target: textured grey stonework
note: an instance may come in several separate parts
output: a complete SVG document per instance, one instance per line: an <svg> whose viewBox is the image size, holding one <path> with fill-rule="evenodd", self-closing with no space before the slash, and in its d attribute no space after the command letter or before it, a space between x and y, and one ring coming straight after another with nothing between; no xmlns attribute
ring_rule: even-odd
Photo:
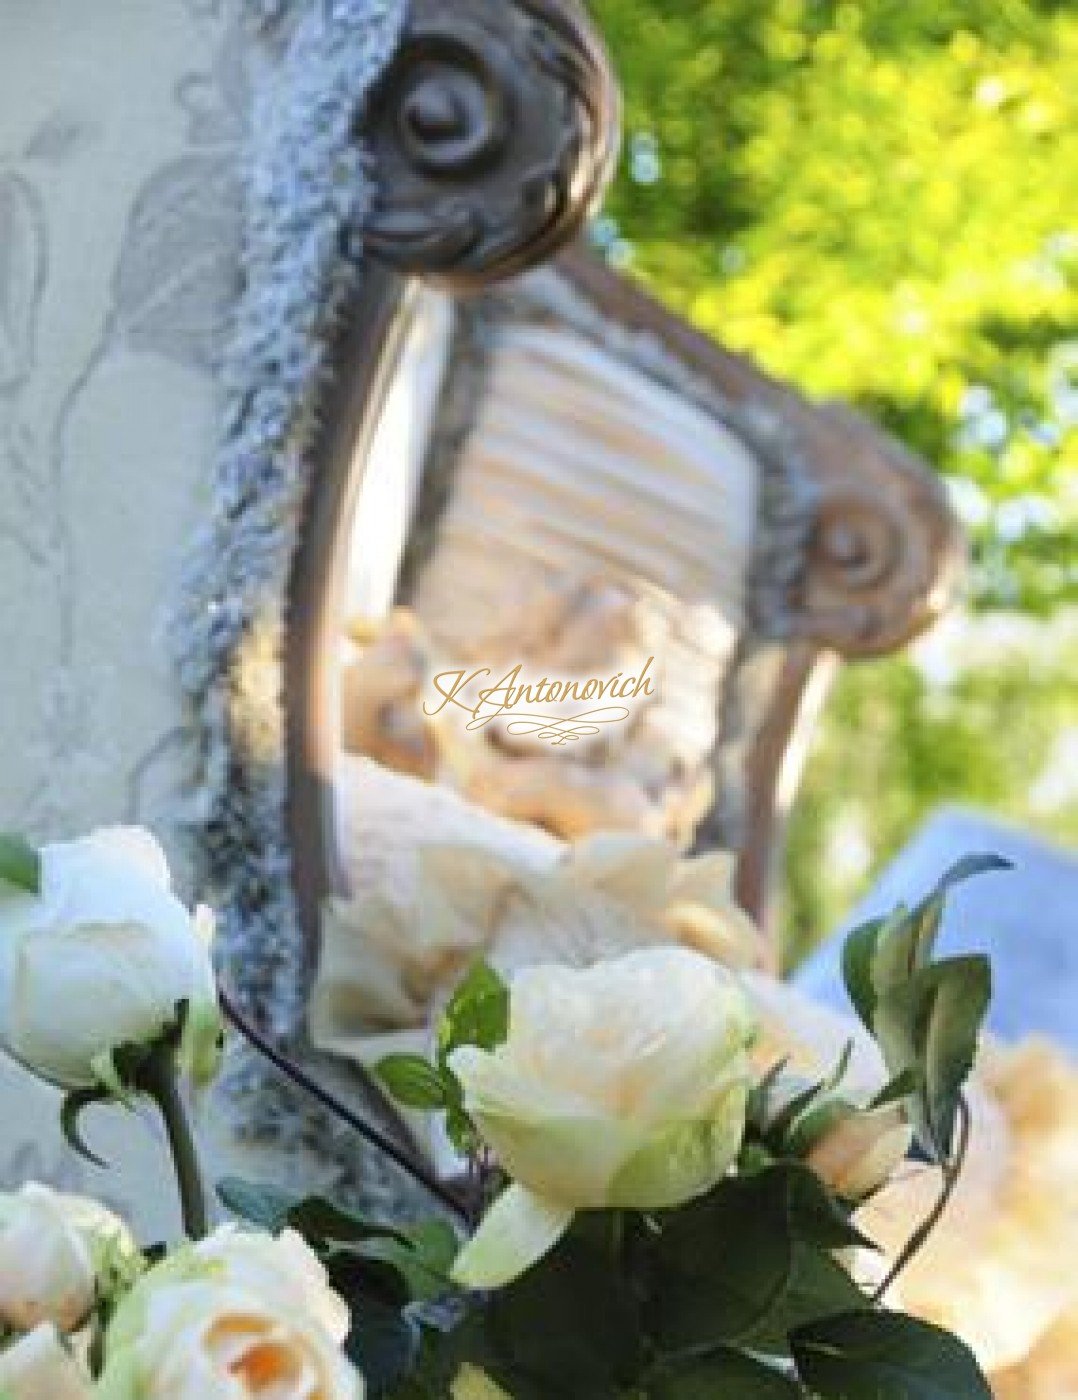
<svg viewBox="0 0 1078 1400"><path fill-rule="evenodd" d="M367 96L397 47L406 0L280 0L251 7L261 15L260 41L272 57L255 98L244 170L243 288L222 362L223 426L208 524L188 563L172 631L181 682L196 714L201 740L200 843L210 895L219 913L222 960L247 1010L278 1036L292 1036L301 1024L304 1000L302 943L298 932L285 824L281 649L286 589L312 464L309 460L334 329L361 276L362 228L374 194L368 160L356 134Z"/></svg>

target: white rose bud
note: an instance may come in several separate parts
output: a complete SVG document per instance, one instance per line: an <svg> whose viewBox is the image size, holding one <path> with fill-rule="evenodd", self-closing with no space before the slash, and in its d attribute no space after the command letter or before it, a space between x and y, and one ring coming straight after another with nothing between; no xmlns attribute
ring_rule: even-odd
<svg viewBox="0 0 1078 1400"><path fill-rule="evenodd" d="M806 1158L806 1163L833 1192L849 1201L859 1201L872 1194L888 1181L908 1154L912 1140L912 1131L902 1103L890 1103L874 1109L849 1108L848 1112L841 1114L813 1144Z"/></svg>
<svg viewBox="0 0 1078 1400"><path fill-rule="evenodd" d="M87 1318L96 1300L98 1271L111 1255L135 1256L137 1249L124 1223L98 1203L81 1197L62 1194L40 1185L30 1184L15 1193L0 1195L0 1321L9 1329L28 1331L47 1321L64 1333L75 1331Z"/></svg>
<svg viewBox="0 0 1078 1400"><path fill-rule="evenodd" d="M55 1328L50 1324L43 1324L0 1353L0 1395L6 1400L94 1400L89 1379L63 1345Z"/></svg>
<svg viewBox="0 0 1078 1400"><path fill-rule="evenodd" d="M741 1145L750 1077L746 1049L754 1029L747 1003L731 974L706 957L685 949L659 946L582 969L546 965L520 972L511 985L509 1039L493 1053L467 1046L454 1052L449 1063L464 1087L467 1110L515 1183L500 1197L458 1259L454 1277L469 1287L496 1287L508 1282L554 1246L580 1208L658 1209L676 1206L711 1189L728 1171Z"/></svg>
<svg viewBox="0 0 1078 1400"><path fill-rule="evenodd" d="M120 1307L106 1337L106 1365L98 1386L98 1400L363 1400L363 1381L341 1349L349 1328L349 1310L330 1287L324 1268L305 1242L293 1231L276 1238L225 1226L202 1243L182 1250L147 1273Z"/></svg>
<svg viewBox="0 0 1078 1400"><path fill-rule="evenodd" d="M148 1043L175 1021L178 1002L187 1002L188 1018L181 1058L185 1068L202 1083L216 1071L220 1021L209 949L213 919L202 909L192 916L172 893L166 857L152 836L139 828L102 830L76 842L46 846L40 853L40 894L0 891L0 1043L33 1072L69 1091L110 1082L110 1054L124 1043Z"/></svg>

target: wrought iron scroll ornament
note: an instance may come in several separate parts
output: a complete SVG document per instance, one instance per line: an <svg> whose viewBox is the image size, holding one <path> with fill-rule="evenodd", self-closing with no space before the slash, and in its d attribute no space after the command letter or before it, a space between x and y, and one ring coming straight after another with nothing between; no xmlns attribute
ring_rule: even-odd
<svg viewBox="0 0 1078 1400"><path fill-rule="evenodd" d="M363 232L366 250L401 270L465 292L519 273L546 259L574 237L602 194L612 172L619 141L619 95L600 39L574 0L415 0L399 50L380 84L365 122L365 137L378 168L381 196Z"/></svg>

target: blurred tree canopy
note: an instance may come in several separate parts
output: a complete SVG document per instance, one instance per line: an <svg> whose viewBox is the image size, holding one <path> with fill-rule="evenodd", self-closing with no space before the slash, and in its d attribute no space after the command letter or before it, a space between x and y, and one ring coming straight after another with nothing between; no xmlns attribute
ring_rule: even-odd
<svg viewBox="0 0 1078 1400"><path fill-rule="evenodd" d="M944 472L975 547L969 599L974 608L1048 616L1078 597L1078 5L1054 0L589 0L614 55L626 94L626 160L596 237L608 254L694 323L816 396L839 396L872 414ZM1021 763L989 780L992 747L1001 722L1029 744L1024 777L1047 759L1045 717L1064 723L1065 674L1023 692L1012 677L982 675L955 717L963 736L958 752L929 717L931 688L905 659L847 673L810 772L791 847L791 920L799 938L837 913L809 869L835 813L839 727L882 725L874 761L844 783L893 796L892 817L869 825L875 860L891 854L929 807L944 798L972 798L1024 818ZM1070 826L1045 818L1043 828L1067 835ZM923 764L910 755L927 745Z"/></svg>

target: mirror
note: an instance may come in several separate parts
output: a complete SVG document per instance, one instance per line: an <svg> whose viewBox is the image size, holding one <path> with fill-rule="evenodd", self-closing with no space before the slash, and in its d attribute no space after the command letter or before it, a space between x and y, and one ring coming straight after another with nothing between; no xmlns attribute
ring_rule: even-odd
<svg viewBox="0 0 1078 1400"><path fill-rule="evenodd" d="M525 309L493 296L458 306L427 290L413 299L393 378L364 459L350 523L337 611L338 777L359 757L457 793L480 809L571 841L603 830L634 833L687 846L714 799L713 764L720 691L743 629L758 507L760 464L719 418L599 338L535 305Z"/></svg>

